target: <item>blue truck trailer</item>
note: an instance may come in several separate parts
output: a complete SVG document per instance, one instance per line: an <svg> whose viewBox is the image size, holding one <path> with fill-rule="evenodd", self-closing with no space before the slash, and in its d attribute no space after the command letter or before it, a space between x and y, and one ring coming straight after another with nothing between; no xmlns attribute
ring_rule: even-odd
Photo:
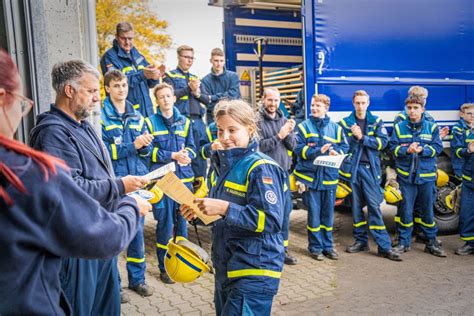
<svg viewBox="0 0 474 316"><path fill-rule="evenodd" d="M371 111L383 119L389 130L397 113L403 109L409 86L420 85L428 89L427 111L437 120L440 126L451 126L459 120L459 108L464 103L474 101L474 0L272 0L209 0L209 5L220 7L224 9L223 38L227 68L238 72L241 77L241 91L252 103L258 100L258 59L255 53L255 42L264 37L263 76L265 86L278 86L282 92L282 98L289 103L293 102L298 91L304 89L307 105L313 93L325 93L331 98L331 118L337 121L348 115L352 108L352 95L355 90L365 89L371 97ZM450 184L438 190L438 198L435 206L438 225L441 231L453 231L457 226L457 215L446 203L446 198L454 185ZM449 142L444 138L445 152L439 157L438 166L451 174ZM304 70L303 80L299 79L300 69Z"/></svg>

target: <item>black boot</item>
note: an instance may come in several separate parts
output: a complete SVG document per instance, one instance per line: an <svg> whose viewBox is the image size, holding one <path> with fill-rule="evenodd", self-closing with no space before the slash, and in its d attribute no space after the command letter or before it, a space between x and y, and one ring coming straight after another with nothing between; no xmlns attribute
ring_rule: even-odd
<svg viewBox="0 0 474 316"><path fill-rule="evenodd" d="M394 261L402 261L401 254L396 252L392 249L387 250L389 251L383 251L379 250L377 255L388 259Z"/></svg>
<svg viewBox="0 0 474 316"><path fill-rule="evenodd" d="M465 245L459 248L455 251L455 254L463 256L465 255L474 254L474 245L471 245L467 243Z"/></svg>
<svg viewBox="0 0 474 316"><path fill-rule="evenodd" d="M289 255L288 251L285 251L284 263L288 265L296 265L298 260L296 259L298 258L292 257L294 256Z"/></svg>
<svg viewBox="0 0 474 316"><path fill-rule="evenodd" d="M369 251L369 246L359 241L356 241L353 245L349 246L347 246L346 251L346 252L351 253L356 253L365 251Z"/></svg>
<svg viewBox="0 0 474 316"><path fill-rule="evenodd" d="M424 251L431 254L435 256L441 257L445 257L447 256L446 254L439 244L436 238L432 239L430 239L426 244Z"/></svg>

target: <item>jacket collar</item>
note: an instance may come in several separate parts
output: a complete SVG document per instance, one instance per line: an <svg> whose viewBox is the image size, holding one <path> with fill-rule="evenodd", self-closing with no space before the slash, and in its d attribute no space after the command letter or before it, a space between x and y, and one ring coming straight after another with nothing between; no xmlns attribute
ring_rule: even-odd
<svg viewBox="0 0 474 316"><path fill-rule="evenodd" d="M276 114L274 118L272 118L266 110L262 106L262 109L260 111L261 115L263 116L265 120L279 121L282 117L283 115L283 111L282 113L281 109L277 109Z"/></svg>
<svg viewBox="0 0 474 316"><path fill-rule="evenodd" d="M225 75L226 71L226 69L224 66L223 72L219 74L216 74L213 70L211 66L211 70L210 73L212 76L217 78Z"/></svg>
<svg viewBox="0 0 474 316"><path fill-rule="evenodd" d="M373 115L370 111L367 111L366 114L366 120L367 124L372 124L376 122L377 118L377 117ZM349 119L350 121L355 123L356 122L358 118L357 118L355 110L354 112L353 110L349 117Z"/></svg>
<svg viewBox="0 0 474 316"><path fill-rule="evenodd" d="M258 143L256 140L252 140L248 147L244 148L234 148L226 150L217 150L217 154L219 161L220 175L233 167L235 163L251 153L258 151Z"/></svg>
<svg viewBox="0 0 474 316"><path fill-rule="evenodd" d="M327 126L330 120L329 116L327 115L323 118L316 118L312 116L310 116L309 120L319 128Z"/></svg>
<svg viewBox="0 0 474 316"><path fill-rule="evenodd" d="M102 110L106 116L112 119L119 120L123 119L122 118L122 117L117 111L115 107L112 103L109 96L104 100ZM133 106L130 101L126 101L125 114L124 112L123 118L134 117L139 117L133 108Z"/></svg>
<svg viewBox="0 0 474 316"><path fill-rule="evenodd" d="M130 53L126 53L119 45L117 40L115 38L113 41L113 47L116 51L118 56L124 58L132 59L132 56L135 56L138 51L137 51L135 47L132 47Z"/></svg>
<svg viewBox="0 0 474 316"><path fill-rule="evenodd" d="M175 106L173 108L173 121L174 121L173 125L180 124L184 124L185 122L185 118ZM159 107L157 107L156 114L159 117L165 122L166 120L161 111Z"/></svg>

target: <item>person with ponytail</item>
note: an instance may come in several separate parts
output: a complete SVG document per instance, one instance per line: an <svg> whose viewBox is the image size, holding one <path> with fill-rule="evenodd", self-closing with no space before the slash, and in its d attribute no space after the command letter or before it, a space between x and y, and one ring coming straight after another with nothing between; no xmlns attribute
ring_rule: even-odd
<svg viewBox="0 0 474 316"><path fill-rule="evenodd" d="M61 257L91 258L110 259L120 253L128 244L136 233L140 216L152 209L149 203L139 198L124 197L120 200L114 213L110 213L102 207L74 182L64 161L33 149L15 140L14 136L23 116L32 108L33 101L23 96L21 80L16 66L7 52L0 50L0 131L0 252L0 311L0 315L19 314L64 315L73 312L61 288L60 277ZM102 310L93 310L89 314L101 314Z"/></svg>

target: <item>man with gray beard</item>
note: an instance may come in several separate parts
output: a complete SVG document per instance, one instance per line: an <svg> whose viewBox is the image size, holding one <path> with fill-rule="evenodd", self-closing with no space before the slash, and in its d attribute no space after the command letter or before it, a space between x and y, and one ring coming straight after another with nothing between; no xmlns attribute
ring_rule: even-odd
<svg viewBox="0 0 474 316"><path fill-rule="evenodd" d="M115 178L111 162L106 149L100 138L86 119L92 112L99 100L99 82L100 74L93 66L80 60L73 60L67 62L59 63L54 66L52 72L52 83L56 93L56 100L50 110L38 116L37 125L30 133L30 142L32 147L63 159L69 166L72 177L77 184L93 198L109 211L114 213L121 195L134 191L144 186L147 181L140 176L126 176L122 178ZM63 258L61 276L61 286L72 308L74 315L120 315L120 288L116 258L106 260L67 258ZM98 239L96 247L101 247L101 243ZM82 243L78 235L77 243ZM91 226L91 230L99 228Z"/></svg>

